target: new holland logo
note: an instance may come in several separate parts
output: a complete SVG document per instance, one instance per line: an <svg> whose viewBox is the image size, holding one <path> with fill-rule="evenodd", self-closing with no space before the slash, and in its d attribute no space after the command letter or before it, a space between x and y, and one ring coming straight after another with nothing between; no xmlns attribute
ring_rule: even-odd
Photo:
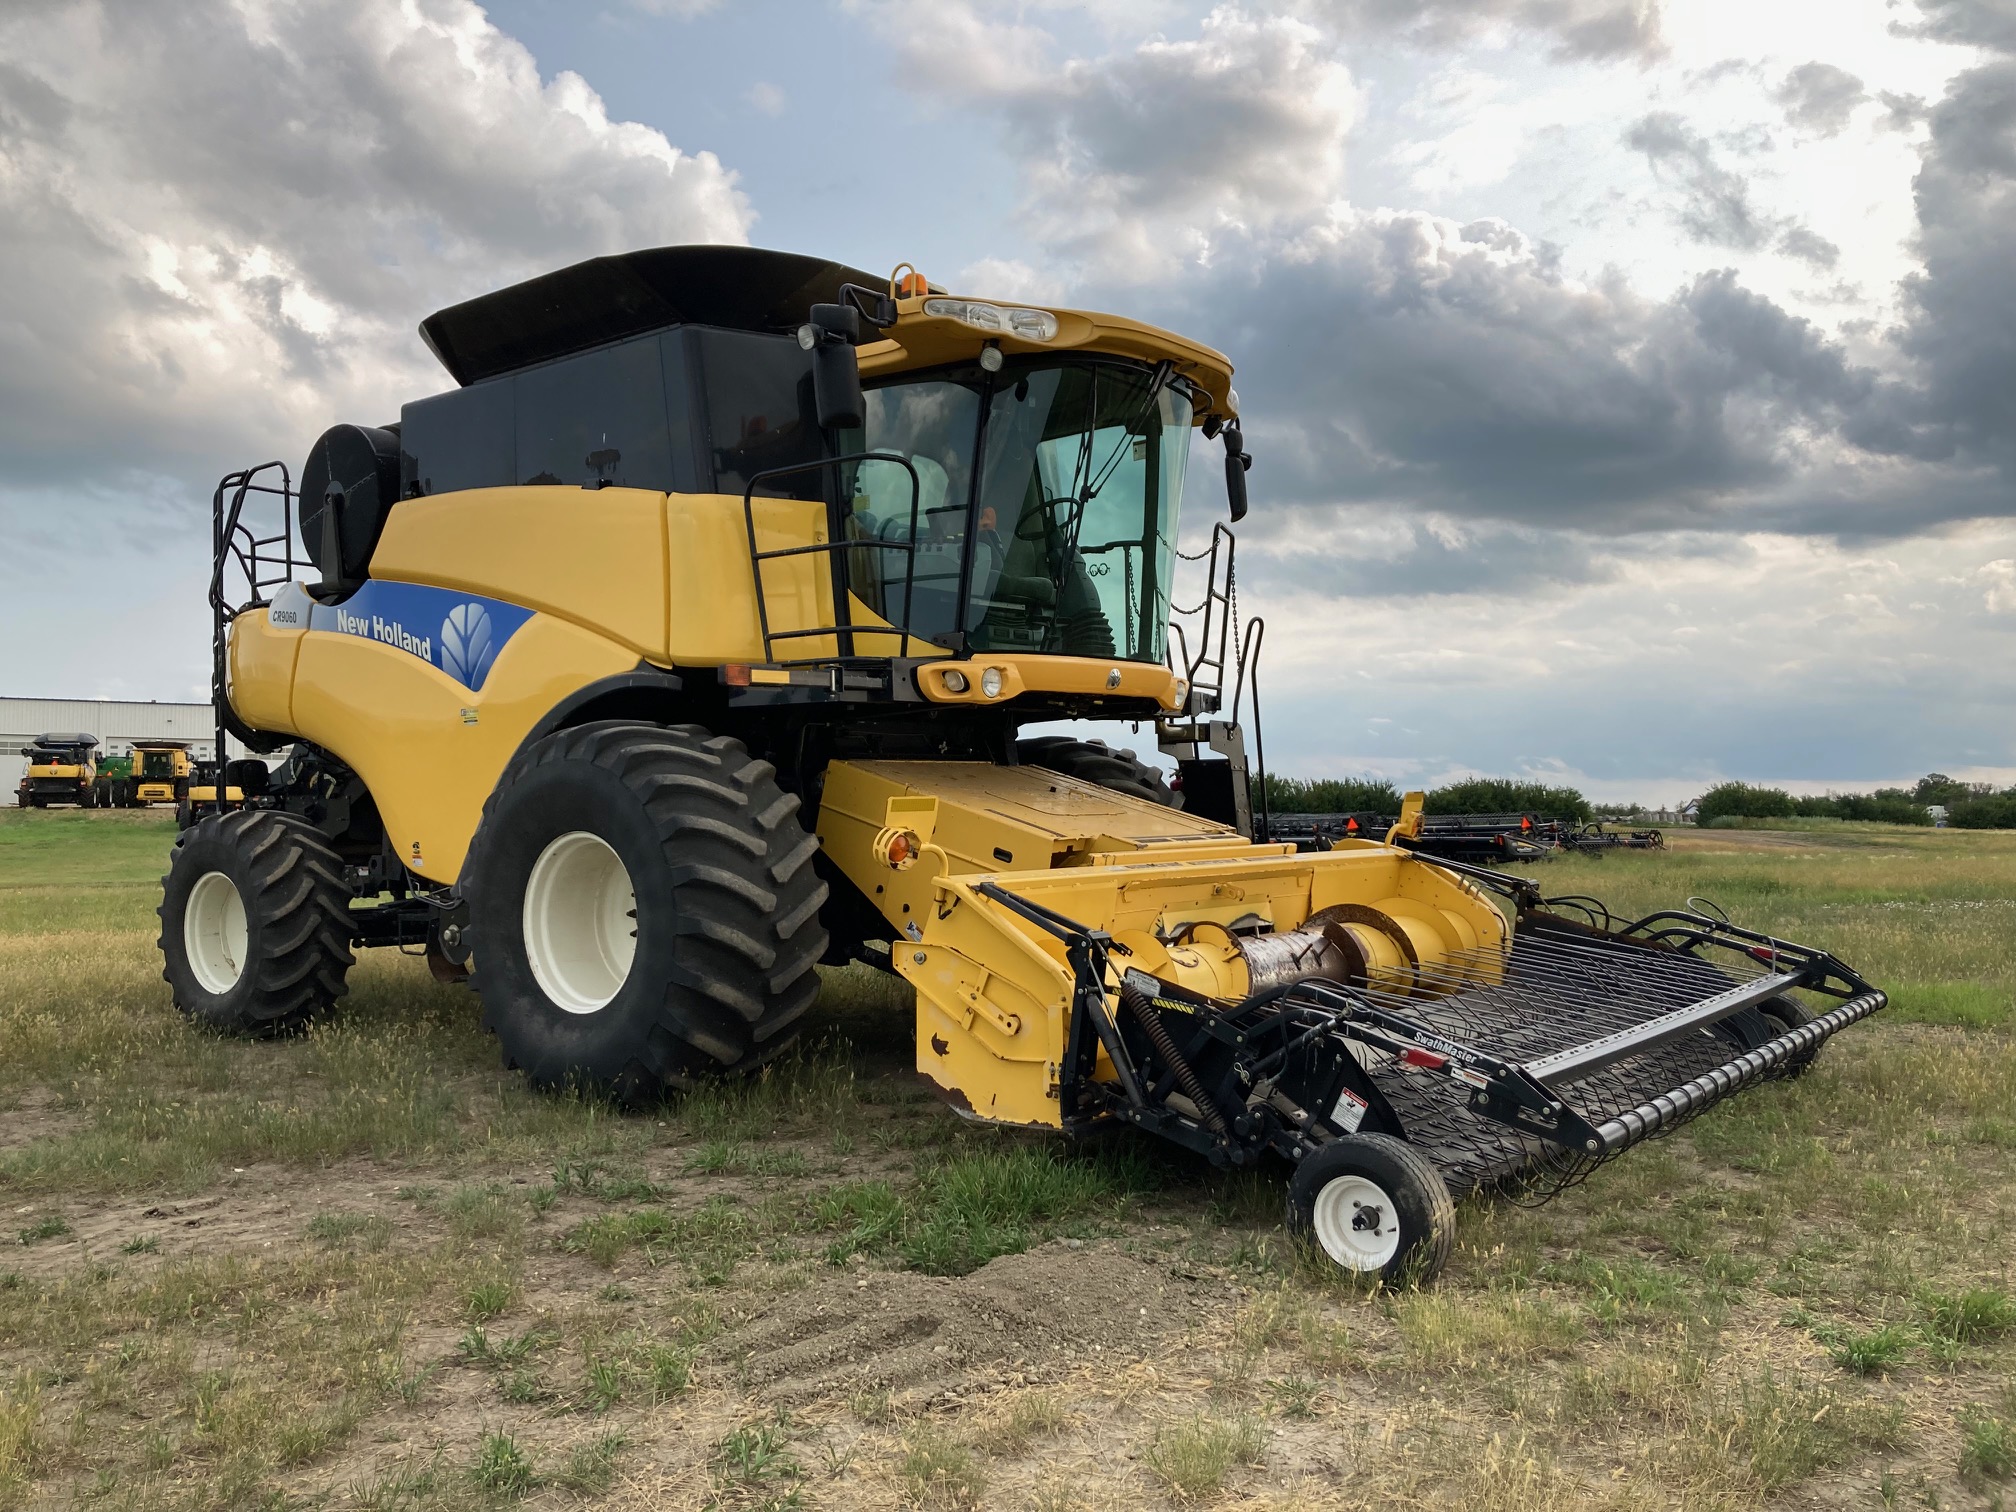
<svg viewBox="0 0 2016 1512"><path fill-rule="evenodd" d="M480 687L497 652L491 619L483 605L470 600L451 609L440 627L441 668L469 688Z"/></svg>
<svg viewBox="0 0 2016 1512"><path fill-rule="evenodd" d="M313 604L309 612L309 628L368 639L395 648L433 666L472 692L480 691L506 644L534 616L531 610L508 602L419 584L372 579L341 605ZM475 722L467 712L465 722Z"/></svg>

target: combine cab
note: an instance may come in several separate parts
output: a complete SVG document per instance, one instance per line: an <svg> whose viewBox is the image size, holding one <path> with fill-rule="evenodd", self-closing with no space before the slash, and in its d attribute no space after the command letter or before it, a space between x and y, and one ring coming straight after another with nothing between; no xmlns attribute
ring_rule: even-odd
<svg viewBox="0 0 2016 1512"><path fill-rule="evenodd" d="M1233 623L1231 529L1213 528L1200 610L1170 642L1177 531L1196 436L1221 443L1231 521L1245 514L1247 461L1227 359L1185 338L1110 315L957 297L903 268L887 279L811 259L737 248L672 248L593 260L433 315L421 332L459 387L406 404L396 422L328 431L296 479L277 462L226 477L216 495L214 686L219 732L286 759L267 776L194 792L161 905L166 975L186 1013L237 1032L278 1033L332 1007L359 946L424 947L438 976L469 978L507 1061L545 1087L585 1080L630 1100L762 1064L787 1048L818 991L815 965L865 959L915 985L917 1069L965 1117L1074 1134L1132 1124L1229 1167L1288 1162L1290 1219L1351 1271L1426 1279L1449 1253L1453 1194L1487 1183L1565 1181L1759 1078L1790 1073L1884 998L1826 955L1687 912L1629 922L1431 854L1416 802L1392 830L1303 852L1254 820L1246 749L1258 752L1257 623ZM1152 722L1181 775L1181 797L1130 753L1025 726L1088 719Z"/></svg>

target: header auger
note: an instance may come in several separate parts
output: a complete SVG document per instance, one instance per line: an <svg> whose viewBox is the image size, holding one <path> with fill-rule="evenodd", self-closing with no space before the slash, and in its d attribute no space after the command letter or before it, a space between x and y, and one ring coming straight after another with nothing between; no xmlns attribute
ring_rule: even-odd
<svg viewBox="0 0 2016 1512"><path fill-rule="evenodd" d="M1350 1270L1426 1278L1449 1252L1453 1194L1498 1181L1563 1182L1760 1077L1790 1072L1883 997L1826 956L1686 912L1631 922L1417 850L1418 803L1386 839L1340 839L1319 852L1267 839L1245 751L1258 747L1257 624L1233 624L1231 530L1214 526L1197 609L1175 610L1178 516L1196 431L1221 444L1232 520L1245 514L1247 457L1227 360L1201 344L1119 317L953 296L906 270L889 279L789 254L704 246L599 258L435 314L421 331L460 387L406 404L395 424L329 430L299 475L276 462L227 476L215 496L215 699L221 732L287 759L201 791L165 882L162 945L177 1004L219 1028L275 1033L332 1007L356 947L423 946L438 976L469 979L507 1060L543 1086L583 1080L632 1099L761 1064L785 1049L818 992L817 965L863 959L914 984L918 1070L966 1117L1077 1133L1128 1122L1229 1166L1291 1162L1290 1217ZM1089 718L1151 721L1182 774L1181 796L1129 752L1024 727Z"/></svg>

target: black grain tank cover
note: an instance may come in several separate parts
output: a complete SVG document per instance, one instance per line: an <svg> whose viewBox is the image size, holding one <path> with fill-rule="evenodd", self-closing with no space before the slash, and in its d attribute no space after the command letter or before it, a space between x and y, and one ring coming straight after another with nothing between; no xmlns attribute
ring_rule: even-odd
<svg viewBox="0 0 2016 1512"><path fill-rule="evenodd" d="M45 747L54 750L87 750L96 747L99 743L97 736L88 733L79 732L75 733L46 733L36 737L32 744L38 747Z"/></svg>
<svg viewBox="0 0 2016 1512"><path fill-rule="evenodd" d="M330 427L316 442L302 471L298 510L303 546L326 582L356 582L367 576L370 559L386 516L400 495L400 446L398 436L389 430L352 425ZM323 561L323 517L333 483L342 495L337 516L341 563Z"/></svg>
<svg viewBox="0 0 2016 1512"><path fill-rule="evenodd" d="M635 335L686 323L758 332L789 332L806 320L811 304L838 302L840 285L851 282L879 290L887 280L837 263L796 254L736 246L697 245L646 249L588 260L439 311L420 323L423 339L459 384L467 385Z"/></svg>

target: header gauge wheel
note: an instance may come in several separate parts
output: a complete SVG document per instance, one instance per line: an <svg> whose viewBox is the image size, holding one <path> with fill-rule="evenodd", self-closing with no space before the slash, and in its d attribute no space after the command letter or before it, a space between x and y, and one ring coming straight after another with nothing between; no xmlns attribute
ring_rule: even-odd
<svg viewBox="0 0 2016 1512"><path fill-rule="evenodd" d="M350 964L349 892L341 880L341 862L318 833L299 821L270 811L239 811L205 819L184 831L177 840L163 885L159 947L176 1006L194 1019L221 1031L264 1036L292 1031L331 1007L344 993Z"/></svg>
<svg viewBox="0 0 2016 1512"><path fill-rule="evenodd" d="M698 727L599 723L556 732L519 753L491 796L465 871L473 985L506 1059L543 1087L578 1081L638 1102L702 1075L753 1068L788 1045L819 990L815 967L827 944L818 913L828 890L812 869L817 842L798 821L799 800L777 786L774 769L736 741Z"/></svg>
<svg viewBox="0 0 2016 1512"><path fill-rule="evenodd" d="M1453 1246L1456 1212L1445 1181L1432 1164L1406 1141L1380 1134L1344 1135L1302 1159L1289 1185L1289 1227L1313 1241L1330 1260L1349 1272L1394 1285L1427 1285L1445 1266Z"/></svg>

